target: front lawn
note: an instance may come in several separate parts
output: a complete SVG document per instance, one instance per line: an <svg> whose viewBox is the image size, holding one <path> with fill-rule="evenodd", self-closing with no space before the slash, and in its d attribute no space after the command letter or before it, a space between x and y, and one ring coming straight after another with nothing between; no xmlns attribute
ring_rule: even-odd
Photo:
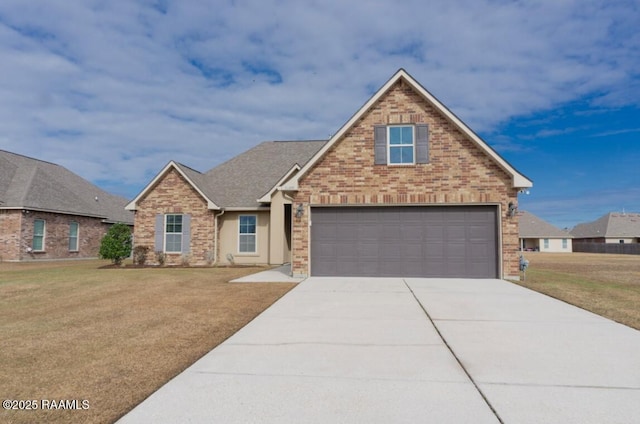
<svg viewBox="0 0 640 424"><path fill-rule="evenodd" d="M76 422L99 423L113 422L199 358L238 330L292 288L294 284L228 284L228 280L259 271L259 268L216 268L100 269L106 261L0 263L0 399L37 400L38 411L0 410L0 422L20 423L35 422L59 423ZM42 400L77 400L66 405L80 408L76 410L42 410Z"/></svg>

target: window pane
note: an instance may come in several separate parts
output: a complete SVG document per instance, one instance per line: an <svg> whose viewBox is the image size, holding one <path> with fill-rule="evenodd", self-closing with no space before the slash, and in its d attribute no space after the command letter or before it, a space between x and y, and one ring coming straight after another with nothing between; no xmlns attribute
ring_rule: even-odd
<svg viewBox="0 0 640 424"><path fill-rule="evenodd" d="M182 233L182 215L167 215L166 218L166 232L169 233Z"/></svg>
<svg viewBox="0 0 640 424"><path fill-rule="evenodd" d="M397 147L390 147L390 154L389 163L393 164L397 164L402 163L401 160L401 149Z"/></svg>
<svg viewBox="0 0 640 424"><path fill-rule="evenodd" d="M240 234L255 234L256 230L256 217L254 216L240 216Z"/></svg>
<svg viewBox="0 0 640 424"><path fill-rule="evenodd" d="M167 234L166 237L166 252L181 252L182 242L182 234Z"/></svg>
<svg viewBox="0 0 640 424"><path fill-rule="evenodd" d="M413 163L413 147L403 147L399 148L401 151L402 163Z"/></svg>
<svg viewBox="0 0 640 424"><path fill-rule="evenodd" d="M402 139L402 134L401 127L390 127L389 130L389 143L392 144L400 144Z"/></svg>
<svg viewBox="0 0 640 424"><path fill-rule="evenodd" d="M402 144L412 144L413 142L413 128L408 126L406 127L401 127L402 129Z"/></svg>
<svg viewBox="0 0 640 424"><path fill-rule="evenodd" d="M241 234L239 240L239 252L247 252L251 253L256 251L255 244L255 235L243 234Z"/></svg>
<svg viewBox="0 0 640 424"><path fill-rule="evenodd" d="M35 251L43 251L44 249L43 240L44 242L44 234L45 220L34 220L34 231L32 243L32 249Z"/></svg>
<svg viewBox="0 0 640 424"><path fill-rule="evenodd" d="M69 233L69 250L72 251L77 251L78 249L78 232L79 224L74 222L72 222L71 224L70 222Z"/></svg>

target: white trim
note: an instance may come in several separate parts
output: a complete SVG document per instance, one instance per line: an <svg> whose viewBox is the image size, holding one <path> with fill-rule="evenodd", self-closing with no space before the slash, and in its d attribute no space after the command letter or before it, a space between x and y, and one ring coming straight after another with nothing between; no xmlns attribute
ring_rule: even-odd
<svg viewBox="0 0 640 424"><path fill-rule="evenodd" d="M200 195L203 199L207 201L207 209L218 210L222 209L218 206L202 192L198 186L184 173L179 165L175 161L170 161L154 178L134 199L125 206L126 210L136 211L138 201L150 191L166 174L173 167Z"/></svg>
<svg viewBox="0 0 640 424"><path fill-rule="evenodd" d="M293 174L301 169L297 163L288 171L287 171L283 177L265 194L261 198L257 199L257 202L262 203L271 203L271 198L274 192L280 188Z"/></svg>
<svg viewBox="0 0 640 424"><path fill-rule="evenodd" d="M451 122L465 135L489 156L506 172L512 176L512 188L528 188L533 186L532 182L526 177L518 172L465 124L403 69L399 69L342 127L329 140L305 165L282 189L289 191L297 191L300 178L307 174L343 136L396 82L402 79Z"/></svg>
<svg viewBox="0 0 640 424"><path fill-rule="evenodd" d="M258 215L254 214L238 214L237 241L237 248L236 250L238 255L254 255L259 256L258 253ZM254 251L240 252L240 235L241 237L240 228L241 216L247 216L254 217L255 221L255 233L241 233L247 235L254 235Z"/></svg>

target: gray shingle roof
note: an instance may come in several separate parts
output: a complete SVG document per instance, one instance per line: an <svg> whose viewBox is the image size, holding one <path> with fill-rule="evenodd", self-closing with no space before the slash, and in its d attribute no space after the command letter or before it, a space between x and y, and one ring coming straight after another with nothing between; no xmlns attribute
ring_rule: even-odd
<svg viewBox="0 0 640 424"><path fill-rule="evenodd" d="M526 211L518 211L519 225L519 234L520 238L572 238L572 235L568 232L560 229L532 214Z"/></svg>
<svg viewBox="0 0 640 424"><path fill-rule="evenodd" d="M218 206L225 208L254 208L260 205L257 200L270 191L279 180L295 165L303 166L327 141L270 141L264 142L245 152L219 165L204 173L199 172L180 164L177 165L203 193Z"/></svg>
<svg viewBox="0 0 640 424"><path fill-rule="evenodd" d="M640 237L640 213L617 213L611 212L594 221L577 225L571 230L571 234L576 238L594 238L609 237L613 238L622 237Z"/></svg>
<svg viewBox="0 0 640 424"><path fill-rule="evenodd" d="M76 215L98 217L102 218L109 222L123 222L133 225L133 214L123 208L127 202L125 198L108 193L68 170L62 166L32 158L0 150L0 208L17 208L38 210Z"/></svg>

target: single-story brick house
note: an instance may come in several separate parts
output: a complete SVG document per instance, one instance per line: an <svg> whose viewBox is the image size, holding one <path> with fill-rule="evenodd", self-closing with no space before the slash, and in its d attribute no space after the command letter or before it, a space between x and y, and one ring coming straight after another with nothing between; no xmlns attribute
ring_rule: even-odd
<svg viewBox="0 0 640 424"><path fill-rule="evenodd" d="M572 240L573 236L567 231L560 229L531 213L526 211L518 211L520 243L521 250L526 251L539 251L544 252L567 253L572 252Z"/></svg>
<svg viewBox="0 0 640 424"><path fill-rule="evenodd" d="M177 263L187 254L191 263L217 262L280 264L290 262L295 276L315 275L437 277L518 278L518 221L515 215L518 192L532 186L532 182L514 168L404 70L400 68L328 141L266 142L203 174L172 161L126 206L135 212L135 241L168 253L168 263Z"/></svg>
<svg viewBox="0 0 640 424"><path fill-rule="evenodd" d="M577 225L570 231L577 243L604 243L627 244L635 244L640 243L640 213L616 212L611 212L606 214L594 221Z"/></svg>
<svg viewBox="0 0 640 424"><path fill-rule="evenodd" d="M63 167L58 165L6 151L0 150L0 260L13 261L22 261L38 259L60 259L97 258L101 241L112 224L120 221L133 226L133 214L124 209L128 199L108 193Z"/></svg>

